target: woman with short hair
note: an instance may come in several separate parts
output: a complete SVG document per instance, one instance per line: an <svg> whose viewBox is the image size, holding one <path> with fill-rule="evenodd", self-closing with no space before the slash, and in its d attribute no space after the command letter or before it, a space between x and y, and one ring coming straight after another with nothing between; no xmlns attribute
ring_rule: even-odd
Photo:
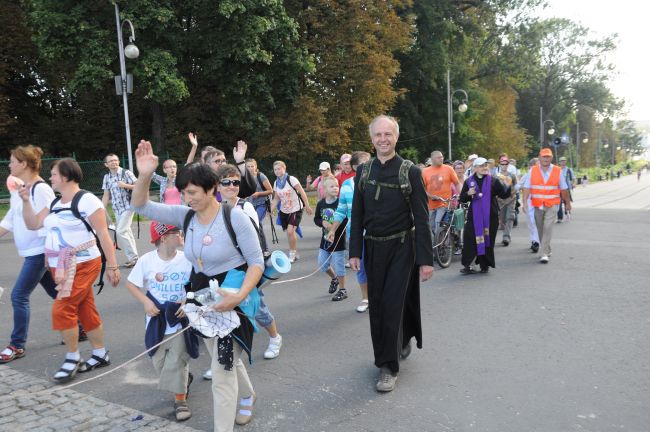
<svg viewBox="0 0 650 432"><path fill-rule="evenodd" d="M251 356L254 317L249 317L243 313L239 306L255 288L261 277L265 266L258 236L248 217L242 210L236 207L231 209L230 218L239 249L231 242L224 217L224 206L215 199L217 175L207 164L190 164L179 171L176 184L183 193L189 206L159 204L148 200L148 191L152 176L158 164L158 157L153 153L150 141L141 141L136 151L136 157L139 174L132 197L132 204L136 212L169 225L186 228L184 253L193 266L190 278L192 292L207 287L210 280L217 280L221 286L228 272L235 270L245 272L242 285L236 293L219 290L222 301L210 307L217 312L237 311L240 318L240 325L223 338L204 339L212 353L212 387L214 411L214 431L233 431L234 423L246 424L250 421L256 396L242 360L243 351Z"/></svg>
<svg viewBox="0 0 650 432"><path fill-rule="evenodd" d="M119 283L120 273L116 259L114 246L107 229L105 209L100 199L91 193L81 190L79 185L83 178L82 170L77 162L69 157L55 162L51 169L50 181L53 189L61 195L47 207L35 212L30 202L28 187L21 188L20 195L23 201L23 214L26 226L33 230L44 228L46 232L45 252L50 270L54 275L58 293L52 307L52 317L53 329L61 332L67 351L65 361L53 379L60 383L68 382L79 372L85 372L109 365L110 361L104 342L104 334L102 322L95 305L92 287L100 272L102 265L101 254L97 244L98 239L107 261L107 277L114 287ZM78 320L83 325L93 349L92 356L88 361L83 361L78 350Z"/></svg>

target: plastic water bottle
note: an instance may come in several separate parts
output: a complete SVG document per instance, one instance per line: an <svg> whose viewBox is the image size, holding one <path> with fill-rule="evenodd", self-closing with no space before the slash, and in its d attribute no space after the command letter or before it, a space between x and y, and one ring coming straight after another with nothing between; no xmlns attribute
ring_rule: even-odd
<svg viewBox="0 0 650 432"><path fill-rule="evenodd" d="M217 291L219 287L218 281L214 280L209 280L209 287L204 288L195 292L187 292L187 300L193 300L200 304L204 306L208 306L221 302L222 297Z"/></svg>

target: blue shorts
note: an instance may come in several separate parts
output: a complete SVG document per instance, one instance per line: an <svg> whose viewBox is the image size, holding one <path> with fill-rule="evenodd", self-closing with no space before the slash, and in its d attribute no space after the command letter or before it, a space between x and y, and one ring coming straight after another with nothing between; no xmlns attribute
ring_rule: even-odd
<svg viewBox="0 0 650 432"><path fill-rule="evenodd" d="M360 270L356 272L356 276L358 284L367 284L367 275L365 270L364 261L365 260L361 259L360 266Z"/></svg>
<svg viewBox="0 0 650 432"><path fill-rule="evenodd" d="M326 272L329 267L332 267L337 277L345 277L345 262L344 251L328 252L319 248L318 263L322 272ZM324 265L327 260L331 256L329 262L329 266Z"/></svg>
<svg viewBox="0 0 650 432"><path fill-rule="evenodd" d="M258 290L260 298L260 306L255 316L255 321L263 327L266 328L270 326L274 320L274 317L271 312L269 308L264 301L264 297L263 290Z"/></svg>

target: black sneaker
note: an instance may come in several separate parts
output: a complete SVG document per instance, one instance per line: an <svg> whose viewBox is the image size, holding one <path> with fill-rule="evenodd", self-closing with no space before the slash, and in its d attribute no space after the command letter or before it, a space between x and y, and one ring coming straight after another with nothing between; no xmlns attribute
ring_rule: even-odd
<svg viewBox="0 0 650 432"><path fill-rule="evenodd" d="M540 246L538 242L532 242L531 249L533 253L537 253L539 249L539 245Z"/></svg>
<svg viewBox="0 0 650 432"><path fill-rule="evenodd" d="M338 278L335 278L331 280L328 293L331 294L335 293L338 288L339 284Z"/></svg>
<svg viewBox="0 0 650 432"><path fill-rule="evenodd" d="M347 289L339 289L336 293L332 298L331 300L334 301L340 301L348 298L348 296L346 290Z"/></svg>

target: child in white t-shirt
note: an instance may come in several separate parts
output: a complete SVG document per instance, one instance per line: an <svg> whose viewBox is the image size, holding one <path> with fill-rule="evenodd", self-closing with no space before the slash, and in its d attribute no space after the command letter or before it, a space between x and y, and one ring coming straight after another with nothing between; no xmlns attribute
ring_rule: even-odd
<svg viewBox="0 0 650 432"><path fill-rule="evenodd" d="M185 286L189 281L192 266L179 249L183 246L183 234L178 228L153 221L150 228L152 243L156 244L157 249L144 254L138 261L128 277L127 288L144 306L146 317L146 342L148 347L167 339L171 338L151 353L154 366L160 376L158 389L172 391L175 395L175 414L178 421L188 420L192 415L187 404L187 395L192 378L188 364L190 357L186 343L186 335L173 336L183 328L180 323L170 323L170 316L179 319L184 317L182 309L178 307L185 296Z"/></svg>

